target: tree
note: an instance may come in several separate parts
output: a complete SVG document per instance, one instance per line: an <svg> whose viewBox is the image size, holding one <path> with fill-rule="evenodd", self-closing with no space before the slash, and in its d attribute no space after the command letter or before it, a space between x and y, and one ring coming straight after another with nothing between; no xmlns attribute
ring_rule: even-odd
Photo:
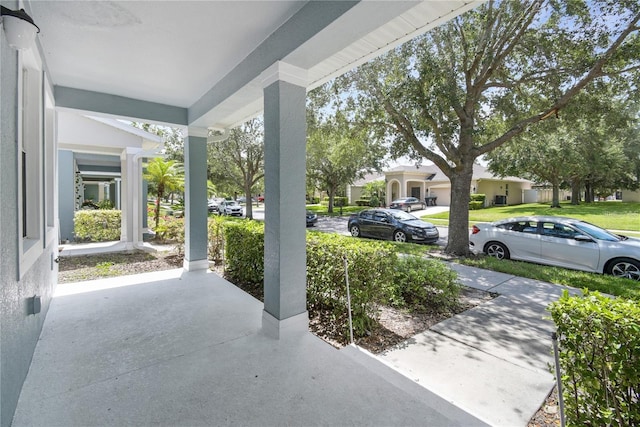
<svg viewBox="0 0 640 427"><path fill-rule="evenodd" d="M164 146L164 158L167 160L173 160L184 165L184 138L181 129L139 122L131 122L132 126L150 133L152 133L162 137Z"/></svg>
<svg viewBox="0 0 640 427"><path fill-rule="evenodd" d="M634 167L633 162L623 153L627 138L634 138L629 131L637 125L629 109L627 99L621 99L607 88L601 88L596 92L592 90L584 91L575 97L574 102L565 109L563 114L557 120L548 120L525 133L517 136L507 143L488 154L489 168L492 172L502 176L511 175L525 177L541 183L550 183L553 190L552 208L560 208L559 191L562 182L572 187L572 203L578 204L580 199L580 191L583 186L586 191L585 201L589 202L594 200L593 188L610 195L617 188L628 188L627 180Z"/></svg>
<svg viewBox="0 0 640 427"><path fill-rule="evenodd" d="M257 184L264 176L264 149L263 126L262 120L254 119L247 122L240 127L232 129L227 140L208 142L209 167L213 170L211 175L216 186L224 186L224 181L232 183L234 189L237 188L242 190L246 198L246 218L252 218L252 194Z"/></svg>
<svg viewBox="0 0 640 427"><path fill-rule="evenodd" d="M308 108L307 147L307 177L320 188L327 192L329 200L328 212L332 214L334 205L334 198L339 190L361 178L367 173L381 168L381 160L386 152L383 148L372 139L367 131L350 123L339 110L334 110L333 115L324 116L317 114L318 110Z"/></svg>
<svg viewBox="0 0 640 427"><path fill-rule="evenodd" d="M448 243L444 251L462 256L468 253L468 208L473 165L477 158L494 150L532 126L557 117L573 98L590 83L637 85L640 44L638 25L640 5L636 2L582 1L561 2L540 0L518 1L490 1L362 66L344 78L354 93L352 97L362 123L379 131L380 135L393 142L393 156L408 154L417 159L428 159L441 169L451 182L451 198Z"/></svg>
<svg viewBox="0 0 640 427"><path fill-rule="evenodd" d="M155 214L155 228L157 229L159 225L160 205L161 200L167 191L171 192L180 189L184 186L184 171L182 165L172 160L166 161L163 158L157 157L148 162L146 166L146 171L143 178L149 181L150 187L156 193Z"/></svg>

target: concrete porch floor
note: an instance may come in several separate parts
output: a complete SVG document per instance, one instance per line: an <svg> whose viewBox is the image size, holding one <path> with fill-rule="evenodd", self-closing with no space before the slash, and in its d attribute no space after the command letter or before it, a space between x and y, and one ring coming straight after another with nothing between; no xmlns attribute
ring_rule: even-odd
<svg viewBox="0 0 640 427"><path fill-rule="evenodd" d="M261 333L262 303L211 272L188 272L179 269L80 283L59 285L50 307L16 411L12 426L132 426L156 425L173 426L251 425L394 425L468 426L485 424L355 347L338 350L308 332L275 341Z"/></svg>

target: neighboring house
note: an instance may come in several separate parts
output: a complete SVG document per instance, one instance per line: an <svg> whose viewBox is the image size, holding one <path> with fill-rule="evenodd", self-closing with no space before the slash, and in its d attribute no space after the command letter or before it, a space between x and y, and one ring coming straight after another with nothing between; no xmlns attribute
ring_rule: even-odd
<svg viewBox="0 0 640 427"><path fill-rule="evenodd" d="M228 130L259 114L264 114L265 191L268 213L265 219L265 247L270 258L265 263L264 299L261 332L273 339L292 337L281 345L296 345L296 333L309 331L306 304L306 264L304 210L305 184L306 92L482 3L454 0L433 2L309 1L218 2L110 1L74 2L3 0L0 40L0 198L0 232L2 236L0 316L2 327L0 346L1 366L0 427L9 427L56 287L60 236L59 210L70 209L66 196L75 197L75 187L59 192L57 176L81 171L83 163L98 160L83 153L75 157L65 147L58 162L58 146L97 144L110 127L100 127L98 134L65 129L65 111L84 116L138 121L182 128L185 132L185 233L184 270L207 270L207 142L211 130L222 130L224 139ZM120 148L122 177L138 176L137 163L145 144L134 149ZM97 129L99 123L94 119L68 117L80 126ZM126 226L125 240L129 241L134 224L140 224L140 214ZM39 29L27 20L14 16L23 8ZM135 201L123 196L121 206L126 211ZM67 176L61 178L65 185L75 181ZM26 32L12 30L22 25ZM87 138L73 142L72 136Z"/></svg>
<svg viewBox="0 0 640 427"><path fill-rule="evenodd" d="M405 197L415 197L421 199L434 198L436 204L445 206L450 205L451 187L450 181L435 164L428 166L399 166L386 171L384 175L386 182L386 203L389 204L393 200ZM473 171L471 186L469 190L470 194L486 194L485 206L500 205L512 205L524 203L525 192L531 189L533 183L529 180L513 177L507 177L501 178L493 175L483 166L476 164Z"/></svg>
<svg viewBox="0 0 640 427"><path fill-rule="evenodd" d="M62 242L75 240L74 231L74 213L82 208L83 202L90 201L97 203L108 199L115 208L122 211L121 241L126 242L126 247L132 249L142 244L142 236L146 232L147 200L146 184L142 178L142 163L146 158L159 155L163 145L162 138L115 119L89 116L68 111L60 111L58 115L58 183L59 237Z"/></svg>
<svg viewBox="0 0 640 427"><path fill-rule="evenodd" d="M622 190L622 201L625 202L640 202L640 190L633 191L629 190Z"/></svg>
<svg viewBox="0 0 640 427"><path fill-rule="evenodd" d="M347 200L348 200L350 205L355 205L357 200L361 199L364 194L364 186L368 183L376 181L384 181L385 179L384 173L368 173L363 178L356 181L352 184L347 186L346 193Z"/></svg>

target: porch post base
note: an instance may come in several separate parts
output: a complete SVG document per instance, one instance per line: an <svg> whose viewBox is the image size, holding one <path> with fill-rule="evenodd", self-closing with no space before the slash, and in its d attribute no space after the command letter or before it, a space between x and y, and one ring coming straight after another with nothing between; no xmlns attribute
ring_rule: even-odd
<svg viewBox="0 0 640 427"><path fill-rule="evenodd" d="M282 339L308 332L309 322L308 312L307 311L280 321L267 312L263 310L262 321L262 333L267 336L274 339Z"/></svg>
<svg viewBox="0 0 640 427"><path fill-rule="evenodd" d="M209 262L207 259L201 260L189 261L185 259L183 262L183 269L186 271L190 271L207 270L209 267Z"/></svg>

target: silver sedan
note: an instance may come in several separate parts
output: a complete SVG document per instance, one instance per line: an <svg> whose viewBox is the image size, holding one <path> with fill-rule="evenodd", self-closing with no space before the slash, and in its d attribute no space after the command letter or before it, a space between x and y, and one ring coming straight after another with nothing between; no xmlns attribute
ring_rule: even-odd
<svg viewBox="0 0 640 427"><path fill-rule="evenodd" d="M565 217L543 216L530 216L505 219L491 223L474 225L469 239L471 250L476 253L482 252L499 259L511 259L592 272L608 274L640 281L640 239L617 235L587 222Z"/></svg>

